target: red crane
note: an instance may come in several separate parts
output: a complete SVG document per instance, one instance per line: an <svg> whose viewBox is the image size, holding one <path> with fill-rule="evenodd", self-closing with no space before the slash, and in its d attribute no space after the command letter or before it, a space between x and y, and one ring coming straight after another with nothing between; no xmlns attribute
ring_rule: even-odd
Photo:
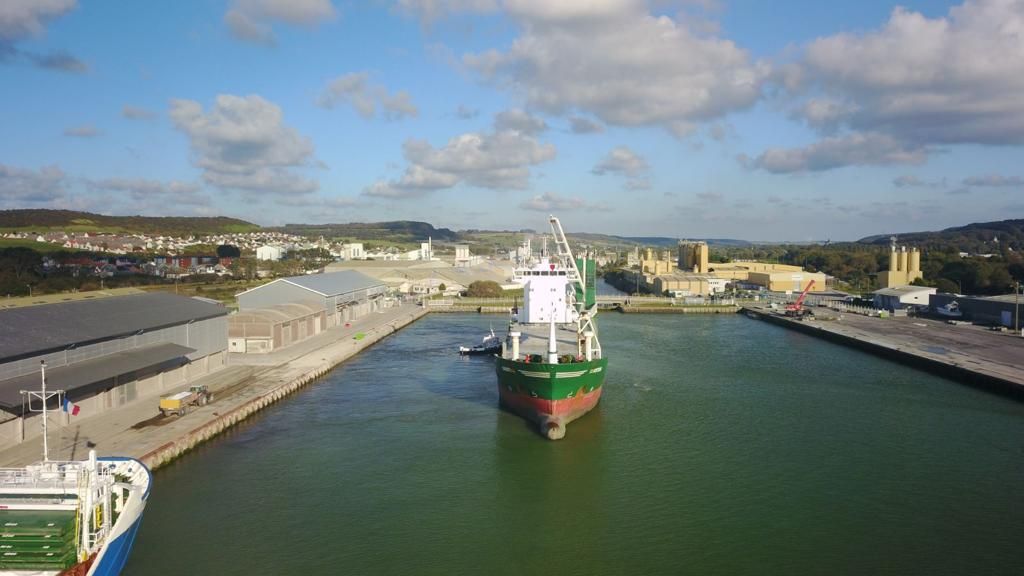
<svg viewBox="0 0 1024 576"><path fill-rule="evenodd" d="M807 294L814 285L816 281L811 280L795 302L787 305L786 308L786 316L800 316L804 314L803 302Z"/></svg>

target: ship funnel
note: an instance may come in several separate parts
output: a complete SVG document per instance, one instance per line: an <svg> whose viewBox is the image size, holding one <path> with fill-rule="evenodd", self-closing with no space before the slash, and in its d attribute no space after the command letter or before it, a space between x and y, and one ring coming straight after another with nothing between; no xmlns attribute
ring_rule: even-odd
<svg viewBox="0 0 1024 576"><path fill-rule="evenodd" d="M548 363L554 364L558 364L557 344L556 327L554 314L552 312L550 319L549 339L548 348Z"/></svg>

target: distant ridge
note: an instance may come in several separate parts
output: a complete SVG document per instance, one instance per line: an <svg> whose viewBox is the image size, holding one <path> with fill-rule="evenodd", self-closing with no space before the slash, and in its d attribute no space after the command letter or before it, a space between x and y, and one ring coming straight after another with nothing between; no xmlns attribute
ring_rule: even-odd
<svg viewBox="0 0 1024 576"><path fill-rule="evenodd" d="M662 246L671 247L676 246L680 238L656 237L621 237L622 239L639 244L653 246ZM734 239L698 238L683 238L683 240L698 241L703 241L710 245L738 247L744 247L753 245L754 243L750 241Z"/></svg>
<svg viewBox="0 0 1024 576"><path fill-rule="evenodd" d="M995 246L1002 245L1018 250L1024 249L1024 218L1000 221L976 223L935 231L873 235L860 239L856 243L864 244L885 245L889 244L891 236L896 236L898 245L912 245L927 249L938 249L954 247L961 251L983 253L993 251ZM993 241L998 238L998 243Z"/></svg>
<svg viewBox="0 0 1024 576"><path fill-rule="evenodd" d="M444 241L456 241L460 236L455 232L446 228L436 228L429 223L416 221L390 221L388 222L361 223L301 224L288 224L274 229L287 233L313 237L322 236L329 238L347 237L363 240L370 240L400 242L425 242L428 238Z"/></svg>
<svg viewBox="0 0 1024 576"><path fill-rule="evenodd" d="M110 216L85 212L66 210L34 209L16 209L12 210L0 210L0 231L46 232L55 230L94 233L127 233L156 234L185 237L190 236L257 231L261 228L257 225L243 220L226 217L190 217Z"/></svg>

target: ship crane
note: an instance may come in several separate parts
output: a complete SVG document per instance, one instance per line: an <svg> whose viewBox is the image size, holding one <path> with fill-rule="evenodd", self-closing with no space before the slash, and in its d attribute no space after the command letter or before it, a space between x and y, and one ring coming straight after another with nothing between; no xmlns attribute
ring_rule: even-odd
<svg viewBox="0 0 1024 576"><path fill-rule="evenodd" d="M795 302L787 305L785 311L786 316L790 316L801 317L808 312L803 307L803 302L807 294L814 285L815 281L811 280Z"/></svg>
<svg viewBox="0 0 1024 576"><path fill-rule="evenodd" d="M585 355L588 360L603 357L597 333L597 328L593 321L597 311L596 302L591 308L587 309L585 299L581 302L575 300L575 289L569 296L572 300L578 313L577 326L577 334L583 337L580 353ZM558 255L568 270L567 277L570 283L574 288L578 287L581 294L586 294L586 270L581 273L558 218L550 214L549 219ZM588 260L584 258L582 262L586 266ZM581 349L584 345L586 350Z"/></svg>

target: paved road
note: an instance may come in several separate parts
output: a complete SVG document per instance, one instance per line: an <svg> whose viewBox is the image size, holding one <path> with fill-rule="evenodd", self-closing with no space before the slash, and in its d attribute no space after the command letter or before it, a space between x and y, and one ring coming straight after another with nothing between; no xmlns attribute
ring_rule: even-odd
<svg viewBox="0 0 1024 576"><path fill-rule="evenodd" d="M158 396L152 395L120 408L87 418L72 417L70 426L51 428L49 441L50 457L54 459L76 459L85 457L92 446L101 455L125 455L139 457L162 445L180 438L218 416L294 379L312 367L322 365L326 357L343 358L360 351L366 344L352 338L357 332L388 331L399 320L423 312L415 304L407 303L361 319L348 326L336 327L280 351L264 355L230 354L227 368L198 379L194 383L208 385L215 399L205 407L198 407L183 417L161 417L158 408ZM0 452L0 467L20 466L40 460L42 451L42 438L36 437ZM169 394L188 388L187 384L164 393Z"/></svg>
<svg viewBox="0 0 1024 576"><path fill-rule="evenodd" d="M907 317L878 318L847 313L839 315L840 320L808 320L803 322L810 326L881 345L891 349L935 360L995 377L1024 386L1024 339L1009 332L992 331L985 327L966 324L952 325L944 321ZM830 313L822 309L814 308L815 313ZM769 310L761 308L760 313L771 314Z"/></svg>

